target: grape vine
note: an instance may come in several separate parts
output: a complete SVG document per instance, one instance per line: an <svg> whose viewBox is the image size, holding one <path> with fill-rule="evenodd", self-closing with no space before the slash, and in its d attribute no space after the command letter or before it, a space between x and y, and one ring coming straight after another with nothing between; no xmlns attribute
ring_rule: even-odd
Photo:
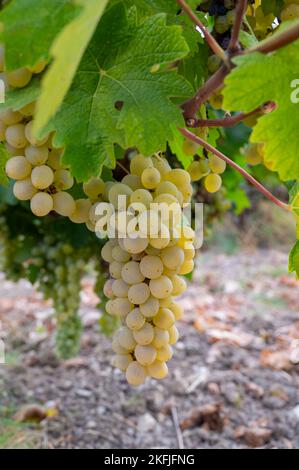
<svg viewBox="0 0 299 470"><path fill-rule="evenodd" d="M166 363L173 355L172 347L179 337L175 322L182 318L182 308L175 298L186 290L186 279L194 269L194 230L182 215L185 204L199 202L209 203L204 218L209 228L214 219L230 209L239 214L249 206L250 185L279 207L293 212L298 223L299 176L297 131L299 120L296 104L290 98L296 65L299 61L299 3L294 0L253 1L239 0L108 2L84 2L79 9L65 0L54 27L46 24L37 0L28 0L28 28L21 28L23 16L19 1L1 2L0 77L5 85L6 99L0 106L0 267L10 279L28 278L46 297L52 299L57 327L56 350L59 357L68 358L78 353L82 327L79 314L81 279L90 270L96 273L95 291L99 296L102 329L113 336L114 365L124 373L130 385L143 385L147 376L158 379L165 377L168 371ZM280 200L266 187L268 174L284 189L285 201ZM160 213L160 204L179 208L170 227ZM299 274L298 240L290 254L290 270ZM107 214L105 225L100 214L104 206ZM43 0L44 8L50 8L50 0ZM57 82L61 79L63 86L58 90Z"/></svg>

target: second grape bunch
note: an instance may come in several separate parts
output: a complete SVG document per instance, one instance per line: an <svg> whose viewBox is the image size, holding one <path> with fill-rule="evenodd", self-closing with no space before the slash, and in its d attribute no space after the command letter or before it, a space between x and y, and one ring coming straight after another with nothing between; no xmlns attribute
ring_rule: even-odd
<svg viewBox="0 0 299 470"><path fill-rule="evenodd" d="M170 226L163 223L156 230L150 222L149 229L155 233L143 232L148 236L136 237L129 228L126 238L121 238L118 230L116 238L111 238L102 248L102 257L109 265L110 278L105 284L104 293L109 299L106 305L107 313L121 317L122 327L115 333L112 346L115 353L113 364L124 373L129 384L136 386L143 384L148 376L157 379L163 379L168 373L167 361L173 356L172 345L176 343L179 337L175 322L183 317L183 309L174 299L186 290L186 282L183 276L192 271L194 267L194 232L188 224L182 231L176 230L180 227ZM171 204L176 203L180 209L184 203L190 201L192 193L190 174L182 169L171 169L165 158L148 158L138 155L131 160L130 173L122 183L113 183L110 188L108 198L117 212L117 196L126 195L128 205L137 201L144 205L144 211L139 216L138 225L141 230L145 214L155 218L160 216L153 209L149 209L150 202Z"/></svg>

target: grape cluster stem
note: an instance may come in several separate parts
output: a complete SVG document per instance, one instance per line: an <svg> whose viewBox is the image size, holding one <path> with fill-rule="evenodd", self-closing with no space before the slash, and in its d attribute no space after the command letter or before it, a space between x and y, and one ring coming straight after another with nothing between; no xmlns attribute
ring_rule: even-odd
<svg viewBox="0 0 299 470"><path fill-rule="evenodd" d="M228 157L207 142L201 138L195 135L187 129L179 128L180 133L187 138L192 141L200 145L210 152L217 156L237 171L254 186L267 198L272 202L283 209L288 211L292 211L291 206L285 203L276 197L259 182L244 169Z"/></svg>

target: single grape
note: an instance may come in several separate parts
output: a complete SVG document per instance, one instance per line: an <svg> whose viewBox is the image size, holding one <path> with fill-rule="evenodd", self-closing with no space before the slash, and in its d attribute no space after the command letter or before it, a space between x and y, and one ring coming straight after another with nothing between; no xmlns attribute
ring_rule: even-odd
<svg viewBox="0 0 299 470"><path fill-rule="evenodd" d="M143 186L147 189L153 190L157 187L161 180L161 176L159 171L157 169L153 167L153 168L145 168L141 175L141 179Z"/></svg>
<svg viewBox="0 0 299 470"><path fill-rule="evenodd" d="M41 217L45 216L50 213L53 209L53 200L52 196L46 193L42 192L37 192L32 198L30 204L31 210L33 214L39 217Z"/></svg>
<svg viewBox="0 0 299 470"><path fill-rule="evenodd" d="M145 319L143 315L141 313L139 308L135 308L129 312L126 318L126 325L132 330L138 330L142 328L145 323Z"/></svg>
<svg viewBox="0 0 299 470"><path fill-rule="evenodd" d="M167 276L163 275L159 277L160 278L150 280L149 285L151 293L155 298L161 299L165 298L171 295L172 291L172 285L171 281Z"/></svg>
<svg viewBox="0 0 299 470"><path fill-rule="evenodd" d="M173 270L177 269L183 264L184 260L184 253L183 249L177 246L173 246L171 247L167 247L162 250L161 254L161 258L164 265L169 269Z"/></svg>
<svg viewBox="0 0 299 470"><path fill-rule="evenodd" d="M41 165L41 166L36 167L32 170L31 177L32 185L38 189L45 189L49 187L52 183L54 179L54 174L51 168L45 165Z"/></svg>
<svg viewBox="0 0 299 470"><path fill-rule="evenodd" d="M124 372L126 371L129 365L129 364L133 362L133 359L131 355L129 354L118 354L113 358L112 362L113 366Z"/></svg>
<svg viewBox="0 0 299 470"><path fill-rule="evenodd" d="M221 188L222 182L221 176L217 174L210 174L205 178L204 183L205 188L209 193L213 193L217 192Z"/></svg>
<svg viewBox="0 0 299 470"><path fill-rule="evenodd" d="M65 169L59 169L54 172L54 184L56 189L61 191L70 189L73 185L74 183L74 179L69 171Z"/></svg>
<svg viewBox="0 0 299 470"><path fill-rule="evenodd" d="M175 318L171 310L167 308L160 308L157 314L153 319L153 322L156 327L167 330L174 324L175 320Z"/></svg>
<svg viewBox="0 0 299 470"><path fill-rule="evenodd" d="M26 146L27 144L27 140L25 136L25 128L24 124L17 123L8 127L7 128L5 134L6 142L7 140L8 144L16 148L22 148Z"/></svg>
<svg viewBox="0 0 299 470"><path fill-rule="evenodd" d="M130 197L132 193L132 189L128 186L122 183L115 183L111 188L108 195L109 201L114 207L119 209L124 205L123 209L124 211L129 204L130 198Z"/></svg>
<svg viewBox="0 0 299 470"><path fill-rule="evenodd" d="M134 306L132 303L131 304L127 298L117 298L113 300L113 309L116 315L122 318L125 318L128 314L134 307Z"/></svg>
<svg viewBox="0 0 299 470"><path fill-rule="evenodd" d="M139 306L141 314L148 318L153 317L157 314L160 306L159 301L158 299L152 296L150 296L145 303L143 303Z"/></svg>
<svg viewBox="0 0 299 470"><path fill-rule="evenodd" d="M150 209L150 205L153 201L153 197L149 190L143 189L137 189L131 194L130 201L131 204L136 203L142 204L146 209Z"/></svg>
<svg viewBox="0 0 299 470"><path fill-rule="evenodd" d="M158 349L161 348L169 343L169 333L167 330L161 329L157 327L154 327L154 337L152 343L153 346Z"/></svg>
<svg viewBox="0 0 299 470"><path fill-rule="evenodd" d="M163 271L163 264L160 258L157 256L150 255L146 255L141 259L140 266L140 270L141 272L146 278L151 279L156 279L162 275Z"/></svg>
<svg viewBox="0 0 299 470"><path fill-rule="evenodd" d="M79 199L75 201L76 206L74 211L69 217L71 221L78 224L83 223L87 223L89 219L89 213L91 206L91 202L87 199Z"/></svg>
<svg viewBox="0 0 299 470"><path fill-rule="evenodd" d="M105 185L104 181L100 178L91 178L88 182L83 184L83 190L86 195L91 199L97 199L103 194L105 187Z"/></svg>
<svg viewBox="0 0 299 470"><path fill-rule="evenodd" d="M27 179L20 180L15 182L13 188L13 192L15 197L20 200L23 201L30 200L38 190L32 185L31 178L27 178Z"/></svg>
<svg viewBox="0 0 299 470"><path fill-rule="evenodd" d="M171 347L167 344L158 349L157 352L156 357L157 361L164 362L168 361L172 358L173 354L173 351Z"/></svg>
<svg viewBox="0 0 299 470"><path fill-rule="evenodd" d="M144 382L146 378L146 372L143 366L142 366L136 361L132 361L129 365L126 371L126 378L129 384L133 386L138 386L144 383Z"/></svg>
<svg viewBox="0 0 299 470"><path fill-rule="evenodd" d="M185 279L180 276L176 275L175 275L171 277L171 281L173 286L172 295L177 296L181 295L187 289L187 285Z"/></svg>
<svg viewBox="0 0 299 470"><path fill-rule="evenodd" d="M153 163L151 158L138 154L139 155L134 156L130 164L130 173L137 176L141 177L143 171L147 168L151 168L153 167Z"/></svg>
<svg viewBox="0 0 299 470"><path fill-rule="evenodd" d="M15 180L22 180L27 178L30 176L32 167L31 166L24 156L14 156L7 161L5 169L7 176Z"/></svg>
<svg viewBox="0 0 299 470"><path fill-rule="evenodd" d="M106 297L110 299L112 299L114 296L115 295L113 291L113 286L115 282L118 282L112 279L108 279L105 283L103 288L103 292Z"/></svg>
<svg viewBox="0 0 299 470"><path fill-rule="evenodd" d="M183 142L182 147L182 149L185 154L185 155L192 156L196 154L200 146L196 143L188 139L187 139Z"/></svg>
<svg viewBox="0 0 299 470"><path fill-rule="evenodd" d="M136 343L132 332L128 327L124 326L119 330L118 335L118 341L120 345L121 346L129 351L133 351L135 349Z"/></svg>
<svg viewBox="0 0 299 470"><path fill-rule="evenodd" d="M152 325L146 322L145 323L140 329L133 332L133 335L135 340L137 344L144 346L148 345L153 341L154 337L154 329Z"/></svg>
<svg viewBox="0 0 299 470"><path fill-rule="evenodd" d="M74 212L76 209L76 204L73 198L69 193L63 192L58 192L52 196L53 198L53 207L54 211L61 215L66 217L70 217Z"/></svg>
<svg viewBox="0 0 299 470"><path fill-rule="evenodd" d="M154 166L160 173L162 177L171 170L171 168L167 160L157 155L154 155L152 158L152 162Z"/></svg>
<svg viewBox="0 0 299 470"><path fill-rule="evenodd" d="M230 25L229 24L226 15L220 15L215 18L214 28L217 33L222 34L228 30Z"/></svg>
<svg viewBox="0 0 299 470"><path fill-rule="evenodd" d="M26 147L25 150L25 155L30 164L35 166L42 165L47 162L48 156L48 150L47 146L42 146L36 147L29 145L31 146Z"/></svg>
<svg viewBox="0 0 299 470"><path fill-rule="evenodd" d="M147 284L145 283L140 283L132 285L129 289L128 294L128 298L131 303L137 305L144 304L148 299L150 295L150 290Z"/></svg>
<svg viewBox="0 0 299 470"><path fill-rule="evenodd" d="M124 265L124 263L121 263L117 261L113 261L109 266L109 272L111 276L115 279L120 279L121 277L121 272Z"/></svg>
<svg viewBox="0 0 299 470"><path fill-rule="evenodd" d="M129 174L123 178L121 182L126 185L128 186L134 191L141 188L142 185L140 176Z"/></svg>
<svg viewBox="0 0 299 470"><path fill-rule="evenodd" d="M112 250L116 245L117 247L117 241L115 240L108 240L102 248L101 252L101 256L107 263L111 263L115 260L114 259L112 255Z"/></svg>
<svg viewBox="0 0 299 470"><path fill-rule="evenodd" d="M49 137L49 135L48 134L41 139L37 139L34 135L32 131L33 125L34 125L34 121L32 119L25 127L25 134L26 138L31 145L38 146L44 145L47 141Z"/></svg>
<svg viewBox="0 0 299 470"><path fill-rule="evenodd" d="M162 379L166 377L168 373L168 368L165 362L161 362L157 360L149 366L148 367L148 372L151 377L160 380L158 379Z"/></svg>
<svg viewBox="0 0 299 470"><path fill-rule="evenodd" d="M17 111L12 111L11 109L7 109L0 112L0 118L3 123L7 126L10 126L19 123L21 120L22 122L23 117L21 113Z"/></svg>
<svg viewBox="0 0 299 470"><path fill-rule="evenodd" d="M9 85L15 88L22 88L26 86L30 81L32 77L32 73L26 68L20 68L18 69L7 73L6 75Z"/></svg>
<svg viewBox="0 0 299 470"><path fill-rule="evenodd" d="M169 344L172 345L176 343L178 341L179 337L179 333L175 325L172 325L169 329L168 331L169 335Z"/></svg>
<svg viewBox="0 0 299 470"><path fill-rule="evenodd" d="M148 244L148 239L144 236L137 236L136 238L134 237L128 237L124 239L124 247L127 252L131 254L135 254L142 253L146 248Z"/></svg>
<svg viewBox="0 0 299 470"><path fill-rule="evenodd" d="M220 174L224 172L226 168L226 162L221 159L215 155L210 155L209 158L209 166L212 172L218 174Z"/></svg>
<svg viewBox="0 0 299 470"><path fill-rule="evenodd" d="M157 352L155 348L151 346L143 346L138 344L135 349L134 353L138 363L144 366L148 366L152 364L155 360L157 355Z"/></svg>

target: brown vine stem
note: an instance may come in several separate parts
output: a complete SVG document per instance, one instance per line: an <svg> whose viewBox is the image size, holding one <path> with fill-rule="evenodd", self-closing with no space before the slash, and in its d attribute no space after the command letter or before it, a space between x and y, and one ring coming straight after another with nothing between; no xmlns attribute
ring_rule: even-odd
<svg viewBox="0 0 299 470"><path fill-rule="evenodd" d="M196 122L192 123L193 125L188 127L232 127L247 118L254 115L261 113L267 114L271 112L276 108L276 104L273 102L268 102L258 107L250 112L246 113L240 113L234 116L228 116L223 118L215 119L198 119Z"/></svg>
<svg viewBox="0 0 299 470"><path fill-rule="evenodd" d="M239 0L236 9L236 15L232 30L231 36L228 48L228 53L232 53L240 49L239 40L240 33L243 21L244 16L247 8L247 0Z"/></svg>
<svg viewBox="0 0 299 470"><path fill-rule="evenodd" d="M123 164L121 164L118 160L116 163L117 167L118 166L127 174L129 174L129 172Z"/></svg>
<svg viewBox="0 0 299 470"><path fill-rule="evenodd" d="M181 106L184 112L184 116L186 120L192 119L196 120L195 114L201 105L202 104L209 99L213 92L222 86L225 77L230 71L223 65L212 75L190 100L184 102Z"/></svg>
<svg viewBox="0 0 299 470"><path fill-rule="evenodd" d="M293 42L299 38L299 23L294 24L296 25L291 26L287 29L267 39L259 44L248 49L246 52L247 53L257 52L266 53L272 52L281 48Z"/></svg>
<svg viewBox="0 0 299 470"><path fill-rule="evenodd" d="M225 52L203 24L199 19L197 16L190 7L184 0L177 0L178 3L190 18L198 27L205 38L207 43L214 53L217 54L225 63L227 60L227 56Z"/></svg>
<svg viewBox="0 0 299 470"><path fill-rule="evenodd" d="M288 211L291 211L291 207L287 204L277 198L259 182L253 177L244 169L221 152L215 148L207 142L186 129L179 128L180 133L190 140L200 145L210 152L217 156L223 160L229 165L237 171L254 186L267 198L272 202L278 206Z"/></svg>

